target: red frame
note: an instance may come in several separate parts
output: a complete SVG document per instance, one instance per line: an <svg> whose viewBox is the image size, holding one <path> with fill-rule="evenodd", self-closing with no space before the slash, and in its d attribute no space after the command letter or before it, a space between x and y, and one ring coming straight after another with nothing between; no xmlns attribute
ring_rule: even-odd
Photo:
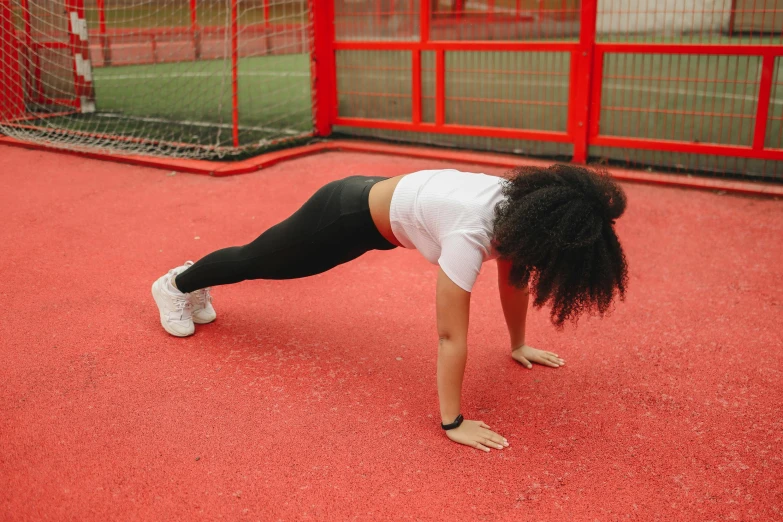
<svg viewBox="0 0 783 522"><path fill-rule="evenodd" d="M435 41L430 39L431 0L420 0L420 36L418 41L339 41L334 39L334 0L312 0L315 32L314 73L321 80L317 88L324 89L324 80L328 80L328 96L318 96L316 104L316 134L327 137L335 125L392 130L573 143L573 162L582 163L587 161L590 146L618 147L762 159L783 160L783 150L764 148L775 60L783 55L783 45L663 44L600 43L596 41L597 0L581 0L580 35L578 42L534 41ZM600 134L601 94L605 53L728 55L733 56L762 56L762 72L759 87L759 101L755 117L752 147L742 146L613 136ZM445 107L445 53L450 51L525 51L529 52L552 51L570 53L571 61L567 132L558 132L449 124L444 121ZM410 51L412 72L412 121L339 117L337 109L337 91L334 53L340 50L389 51L394 50ZM421 122L421 51L434 51L436 56L435 123ZM458 7L455 17L462 15ZM459 8L463 3L457 0L456 4Z"/></svg>

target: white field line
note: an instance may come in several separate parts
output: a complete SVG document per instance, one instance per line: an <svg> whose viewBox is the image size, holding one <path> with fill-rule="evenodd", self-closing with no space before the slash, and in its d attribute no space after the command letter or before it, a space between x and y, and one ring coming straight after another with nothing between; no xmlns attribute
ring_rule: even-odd
<svg viewBox="0 0 783 522"><path fill-rule="evenodd" d="M745 95L709 92L705 91L691 91L684 89L672 89L652 87L634 86L618 83L604 83L603 87L610 90L642 92L656 94L674 94L688 96L711 97L752 102L756 101L756 97ZM100 81L105 80L116 81L137 79L186 78L212 77L217 75L212 73L190 72L181 73L155 74L96 76L96 80ZM519 85L531 87L541 87L550 89L555 87L568 88L568 83L560 82L544 82L532 80L522 80L515 82L499 82L482 80L481 86L502 86L509 87L513 85ZM287 72L261 71L257 72L240 73L240 76L305 77L311 76L306 72ZM476 82L465 78L455 80L449 80L449 83L467 84ZM372 75L363 75L362 78L389 80L386 76ZM771 100L772 105L783 105L783 97L776 97ZM779 96L783 96L782 91Z"/></svg>
<svg viewBox="0 0 783 522"><path fill-rule="evenodd" d="M185 125L200 127L233 129L232 124L224 124L208 122L190 121L186 120L182 121L167 120L162 118L140 117L135 116L119 115L111 113L103 113L97 112L93 115L101 117L108 118L125 119L150 123L159 123ZM267 132L279 134L285 134L290 136L294 136L306 133L308 131L294 130L296 129L249 126L238 125L239 130L247 130Z"/></svg>
<svg viewBox="0 0 783 522"><path fill-rule="evenodd" d="M96 79L101 80L118 81L136 79L157 79L168 78L172 79L179 78L200 78L219 77L219 74L208 72L190 72L178 73L156 74L138 74L116 75L108 75L104 76L99 73L92 73ZM239 76L262 76L285 77L310 77L310 72L281 72L273 71L243 72L239 71Z"/></svg>

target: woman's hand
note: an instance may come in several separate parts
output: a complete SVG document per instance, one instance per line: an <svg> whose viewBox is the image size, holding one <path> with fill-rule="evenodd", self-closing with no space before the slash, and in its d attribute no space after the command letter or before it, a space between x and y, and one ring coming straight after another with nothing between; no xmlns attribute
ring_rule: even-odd
<svg viewBox="0 0 783 522"><path fill-rule="evenodd" d="M486 424L480 421L464 420L461 425L457 428L446 431L447 436L453 441L468 446L487 452L489 452L490 448L503 449L509 445L505 438L490 430Z"/></svg>
<svg viewBox="0 0 783 522"><path fill-rule="evenodd" d="M532 362L546 366L557 368L565 364L564 360L560 359L558 355L553 353L536 349L527 345L524 345L512 351L512 358L530 370L532 367Z"/></svg>

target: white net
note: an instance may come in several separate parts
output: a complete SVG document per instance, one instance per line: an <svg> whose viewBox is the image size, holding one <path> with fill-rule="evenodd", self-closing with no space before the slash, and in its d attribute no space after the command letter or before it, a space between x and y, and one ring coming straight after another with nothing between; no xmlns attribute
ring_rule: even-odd
<svg viewBox="0 0 783 522"><path fill-rule="evenodd" d="M307 0L0 0L0 133L19 139L63 148L195 158L238 157L312 137L313 130L310 66L311 26Z"/></svg>

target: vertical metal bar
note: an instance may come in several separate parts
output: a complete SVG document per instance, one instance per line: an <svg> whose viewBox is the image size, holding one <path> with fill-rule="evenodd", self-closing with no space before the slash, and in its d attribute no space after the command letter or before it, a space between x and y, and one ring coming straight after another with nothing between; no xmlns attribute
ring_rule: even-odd
<svg viewBox="0 0 783 522"><path fill-rule="evenodd" d="M103 57L103 62L105 66L112 66L111 46L110 41L107 35L106 17L105 8L105 0L97 0L97 4L99 19L99 32Z"/></svg>
<svg viewBox="0 0 783 522"><path fill-rule="evenodd" d="M0 121L13 119L23 117L25 112L24 99L24 90L19 67L19 42L16 38L13 15L13 7L10 0L0 0L0 79Z"/></svg>
<svg viewBox="0 0 783 522"><path fill-rule="evenodd" d="M79 111L81 108L81 96L82 92L77 66L77 54L80 54L78 30L73 24L74 14L78 15L77 7L74 0L66 0L65 4L68 21L68 26L71 63L72 65L73 79L75 102L75 106Z"/></svg>
<svg viewBox="0 0 783 522"><path fill-rule="evenodd" d="M233 147L239 147L239 138L238 85L238 0L231 0L231 46L232 68L232 118L233 140Z"/></svg>
<svg viewBox="0 0 783 522"><path fill-rule="evenodd" d="M25 47L23 51L24 61L24 75L29 83L30 91L29 95L31 100L42 101L42 94L39 81L40 75L39 65L36 52L37 48L33 46L31 14L28 0L20 0L24 23L25 43Z"/></svg>
<svg viewBox="0 0 783 522"><path fill-rule="evenodd" d="M191 30L191 37L194 49L194 54L195 60L199 60L201 57L201 41L197 16L197 0L190 0L190 8ZM97 0L102 3L104 0Z"/></svg>
<svg viewBox="0 0 783 522"><path fill-rule="evenodd" d="M577 82L577 86L593 86L592 78L591 78L595 47L597 16L597 0L583 0L580 21L580 40L578 50L572 54L572 59L578 60L575 77L571 77L571 82ZM568 128L573 129L574 148L573 163L586 163L588 155L588 131L592 124L590 118L598 118L599 113L590 113L590 100L596 93L586 88L576 88L574 97L569 102L569 123ZM600 74L600 70L595 72Z"/></svg>
<svg viewBox="0 0 783 522"><path fill-rule="evenodd" d="M421 81L421 49L415 49L411 52L412 60L412 121L415 125L421 123L422 95L421 91L422 86Z"/></svg>
<svg viewBox="0 0 783 522"><path fill-rule="evenodd" d="M731 7L730 15L729 30L729 37L732 37L734 33L736 16L737 0L732 0Z"/></svg>
<svg viewBox="0 0 783 522"><path fill-rule="evenodd" d="M764 147L770 102L774 70L775 56L768 54L763 57L762 68L759 90L754 132L753 145L753 150L763 150Z"/></svg>
<svg viewBox="0 0 783 522"><path fill-rule="evenodd" d="M430 41L430 22L431 18L430 5L430 0L420 0L420 41L423 43Z"/></svg>
<svg viewBox="0 0 783 522"><path fill-rule="evenodd" d="M269 0L263 0L263 6L264 26L265 30L269 28L271 16L270 5Z"/></svg>
<svg viewBox="0 0 783 522"><path fill-rule="evenodd" d="M445 52L442 48L435 51L436 57L436 86L435 99L436 105L435 122L436 126L444 126L445 118Z"/></svg>
<svg viewBox="0 0 783 522"><path fill-rule="evenodd" d="M334 0L309 0L313 31L313 45L311 53L312 73L312 90L314 101L314 120L316 134L320 136L329 136L332 131L333 122L338 110L337 103L337 88L334 43L335 38L334 15Z"/></svg>

